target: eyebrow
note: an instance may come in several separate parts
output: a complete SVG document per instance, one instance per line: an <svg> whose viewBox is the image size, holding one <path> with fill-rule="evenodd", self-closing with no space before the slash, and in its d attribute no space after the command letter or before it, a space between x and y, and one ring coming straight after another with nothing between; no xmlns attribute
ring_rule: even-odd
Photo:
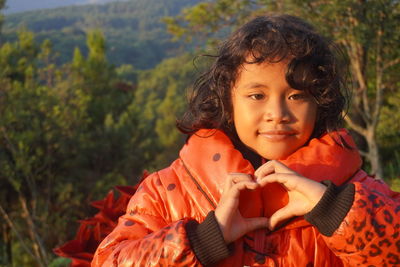
<svg viewBox="0 0 400 267"><path fill-rule="evenodd" d="M269 86L266 84L255 82L250 82L246 84L240 87L245 90L254 89L262 88L269 89ZM289 86L287 88L288 90L303 91L305 90L301 90L293 88Z"/></svg>
<svg viewBox="0 0 400 267"><path fill-rule="evenodd" d="M255 82L251 82L241 87L244 89L251 89L264 88L268 88L268 86L267 85Z"/></svg>

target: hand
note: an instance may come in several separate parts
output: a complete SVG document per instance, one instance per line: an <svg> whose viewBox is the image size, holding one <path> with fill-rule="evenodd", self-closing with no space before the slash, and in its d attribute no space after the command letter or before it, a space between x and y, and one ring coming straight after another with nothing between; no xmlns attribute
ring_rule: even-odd
<svg viewBox="0 0 400 267"><path fill-rule="evenodd" d="M268 219L264 217L248 218L244 218L240 213L238 208L240 192L247 189L254 190L260 186L256 183L250 175L239 173L233 173L228 175L220 201L215 211L215 216L227 244L228 244L236 240L248 232L252 231L259 228L267 227Z"/></svg>
<svg viewBox="0 0 400 267"><path fill-rule="evenodd" d="M289 201L287 205L274 213L269 220L268 227L272 231L279 222L294 216L301 216L311 211L319 201L325 192L327 187L322 184L304 177L289 168L280 162L275 160L271 160L263 165L256 170L255 175L257 183L262 187L269 183L277 182L283 185L288 191Z"/></svg>

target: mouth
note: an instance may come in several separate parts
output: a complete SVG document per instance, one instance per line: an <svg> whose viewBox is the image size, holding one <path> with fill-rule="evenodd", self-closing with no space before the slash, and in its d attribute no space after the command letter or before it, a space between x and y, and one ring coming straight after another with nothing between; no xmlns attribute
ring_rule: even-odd
<svg viewBox="0 0 400 267"><path fill-rule="evenodd" d="M263 137L269 140L269 141L276 142L281 141L285 139L293 136L296 135L296 132L294 131L274 130L270 131L261 131L259 132L259 136Z"/></svg>

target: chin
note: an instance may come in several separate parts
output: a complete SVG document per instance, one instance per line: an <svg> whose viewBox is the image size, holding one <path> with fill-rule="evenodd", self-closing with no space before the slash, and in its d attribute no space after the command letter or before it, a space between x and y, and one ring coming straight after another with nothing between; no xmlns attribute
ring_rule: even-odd
<svg viewBox="0 0 400 267"><path fill-rule="evenodd" d="M278 160L282 159L286 157L286 153L285 155L277 155L273 154L275 155L267 154L269 155L261 155L264 159L269 160Z"/></svg>
<svg viewBox="0 0 400 267"><path fill-rule="evenodd" d="M294 151L286 151L288 152L274 153L258 153L259 155L268 160L279 160L284 159L291 155Z"/></svg>

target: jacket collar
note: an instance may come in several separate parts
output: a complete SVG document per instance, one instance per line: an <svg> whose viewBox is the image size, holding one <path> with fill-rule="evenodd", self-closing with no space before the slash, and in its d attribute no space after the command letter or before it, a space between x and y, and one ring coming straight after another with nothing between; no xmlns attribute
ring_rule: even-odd
<svg viewBox="0 0 400 267"><path fill-rule="evenodd" d="M187 143L182 149L180 153L180 157L191 174L197 181L204 191L216 203L218 204L227 173L238 172L250 174L254 174L254 169L250 162L244 159L240 151L236 150L228 136L221 131L217 130L200 130L194 135L190 137ZM329 135L327 134L319 138L314 138L305 146L301 148L286 158L280 161L295 171L302 175L315 181L330 180L339 185L345 182L354 175L361 166L362 162L360 156L350 135L346 130L342 129ZM240 201L248 204L241 204L240 209L243 215L254 216L259 215L259 212L254 210L255 205L260 205L263 215L268 217L276 210L287 204L287 193L280 185L274 184L268 185L258 192L247 192L240 195L247 201ZM335 139L340 143L341 137L350 146L355 149L346 149L336 143Z"/></svg>

